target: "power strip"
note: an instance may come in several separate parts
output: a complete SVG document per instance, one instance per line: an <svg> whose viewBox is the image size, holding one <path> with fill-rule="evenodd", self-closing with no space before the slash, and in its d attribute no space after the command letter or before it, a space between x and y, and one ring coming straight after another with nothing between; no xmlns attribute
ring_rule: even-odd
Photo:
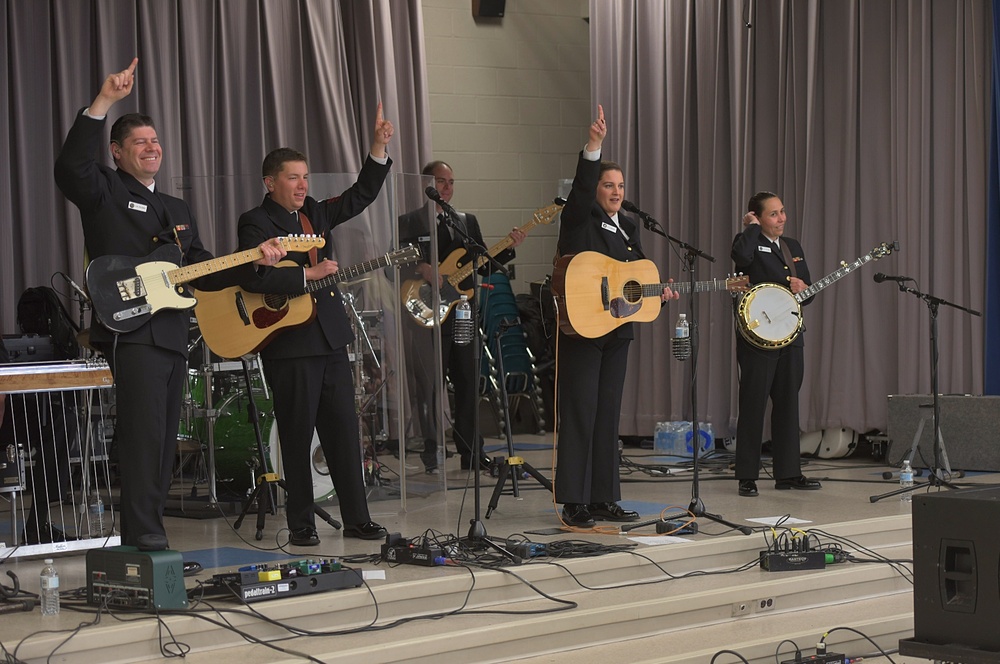
<svg viewBox="0 0 1000 664"><path fill-rule="evenodd" d="M773 551L765 550L759 552L759 564L760 568L770 572L825 569L826 564L826 554L822 551Z"/></svg>
<svg viewBox="0 0 1000 664"><path fill-rule="evenodd" d="M780 664L846 664L847 660L845 655L838 653L825 653L809 656L805 656L790 660L785 660Z"/></svg>

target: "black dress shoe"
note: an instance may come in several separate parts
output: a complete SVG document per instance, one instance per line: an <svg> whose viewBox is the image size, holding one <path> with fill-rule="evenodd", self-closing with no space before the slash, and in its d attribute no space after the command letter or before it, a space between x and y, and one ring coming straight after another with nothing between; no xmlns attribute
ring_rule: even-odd
<svg viewBox="0 0 1000 664"><path fill-rule="evenodd" d="M587 505L567 503L563 507L561 515L562 520L566 525L580 527L593 527L595 522L589 510Z"/></svg>
<svg viewBox="0 0 1000 664"><path fill-rule="evenodd" d="M187 577L195 575L203 570L203 566L199 563L195 561L183 561L183 576Z"/></svg>
<svg viewBox="0 0 1000 664"><path fill-rule="evenodd" d="M758 489L755 480L739 480L739 495L745 497L755 497L759 495Z"/></svg>
<svg viewBox="0 0 1000 664"><path fill-rule="evenodd" d="M617 502L594 503L588 506L588 510L593 518L597 520L626 522L631 521L637 521L640 516L638 512L624 509Z"/></svg>
<svg viewBox="0 0 1000 664"><path fill-rule="evenodd" d="M343 529L343 537L352 537L367 540L374 540L383 539L387 533L386 529L374 522L370 521L362 524L350 525L345 525Z"/></svg>
<svg viewBox="0 0 1000 664"><path fill-rule="evenodd" d="M492 459L488 456L484 454L481 454L479 460L480 471L490 471L491 469ZM462 455L460 461L462 471L463 470L470 470L472 466L471 455Z"/></svg>
<svg viewBox="0 0 1000 664"><path fill-rule="evenodd" d="M137 539L137 548L141 551L158 551L168 549L168 541L166 535L148 533L139 536Z"/></svg>
<svg viewBox="0 0 1000 664"><path fill-rule="evenodd" d="M818 480L807 478L803 476L779 480L775 481L775 489L780 490L788 490L792 489L799 490L817 490L821 489L821 484Z"/></svg>
<svg viewBox="0 0 1000 664"><path fill-rule="evenodd" d="M311 527L305 527L297 529L291 531L289 539L289 543L296 546L317 546L320 542L317 531Z"/></svg>

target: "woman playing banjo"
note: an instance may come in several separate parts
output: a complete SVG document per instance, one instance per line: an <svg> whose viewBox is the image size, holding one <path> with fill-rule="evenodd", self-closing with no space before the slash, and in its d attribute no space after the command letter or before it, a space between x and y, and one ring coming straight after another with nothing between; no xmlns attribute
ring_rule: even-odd
<svg viewBox="0 0 1000 664"><path fill-rule="evenodd" d="M740 496L757 496L764 417L768 399L772 402L771 436L775 489L818 490L821 482L802 476L800 461L798 394L803 378L803 340L801 334L801 318L788 328L780 327L770 335L763 333L756 335L745 325L737 337L737 358L739 369L739 407L737 427L736 472ZM742 219L744 230L734 238L731 255L737 270L747 274L753 287L745 298L773 299L778 303L787 298L806 289L811 281L801 245L797 240L784 236L786 216L782 201L772 192L759 192L748 201L748 213ZM769 326L765 315L762 320L754 319L754 326Z"/></svg>

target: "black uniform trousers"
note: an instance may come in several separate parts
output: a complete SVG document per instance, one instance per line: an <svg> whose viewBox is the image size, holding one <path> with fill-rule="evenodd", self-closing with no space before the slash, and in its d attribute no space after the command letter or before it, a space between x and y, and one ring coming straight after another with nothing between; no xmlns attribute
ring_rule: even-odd
<svg viewBox="0 0 1000 664"><path fill-rule="evenodd" d="M120 527L123 545L137 546L139 535L152 534L166 536L163 517L175 459L184 382L187 377L187 360L181 353L151 345L119 343L116 349L101 347L114 376L116 409L115 441L117 446L121 480ZM138 417L121 417L123 413L142 414Z"/></svg>
<svg viewBox="0 0 1000 664"><path fill-rule="evenodd" d="M558 406L559 417L557 467L555 487L556 502L586 504L617 501L621 499L619 469L618 437L623 386L627 369L628 350L631 339L619 337L617 330L593 339L559 333ZM593 460L609 460L606 465L594 464Z"/></svg>
<svg viewBox="0 0 1000 664"><path fill-rule="evenodd" d="M759 476L763 426L768 399L771 399L771 437L774 479L779 480L801 476L798 395L804 376L803 346L794 344L775 350L760 349L738 336L737 341L737 359L739 367L739 405L736 440L736 477L740 480L756 480Z"/></svg>
<svg viewBox="0 0 1000 664"><path fill-rule="evenodd" d="M339 348L331 354L263 361L264 374L273 390L274 411L282 453L283 478L290 489L287 493L286 517L289 529L315 528L314 500L310 450L314 427L319 438L340 506L342 518L346 525L358 525L370 521L362 472L362 460L354 397L354 381L346 348Z"/></svg>

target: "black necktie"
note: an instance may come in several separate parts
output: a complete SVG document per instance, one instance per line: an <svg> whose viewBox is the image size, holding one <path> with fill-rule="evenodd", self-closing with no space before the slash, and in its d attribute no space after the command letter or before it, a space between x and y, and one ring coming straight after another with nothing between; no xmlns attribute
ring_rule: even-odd
<svg viewBox="0 0 1000 664"><path fill-rule="evenodd" d="M444 239L445 241L450 242L452 238L449 226L444 214L440 213L438 216L438 233L439 237Z"/></svg>

